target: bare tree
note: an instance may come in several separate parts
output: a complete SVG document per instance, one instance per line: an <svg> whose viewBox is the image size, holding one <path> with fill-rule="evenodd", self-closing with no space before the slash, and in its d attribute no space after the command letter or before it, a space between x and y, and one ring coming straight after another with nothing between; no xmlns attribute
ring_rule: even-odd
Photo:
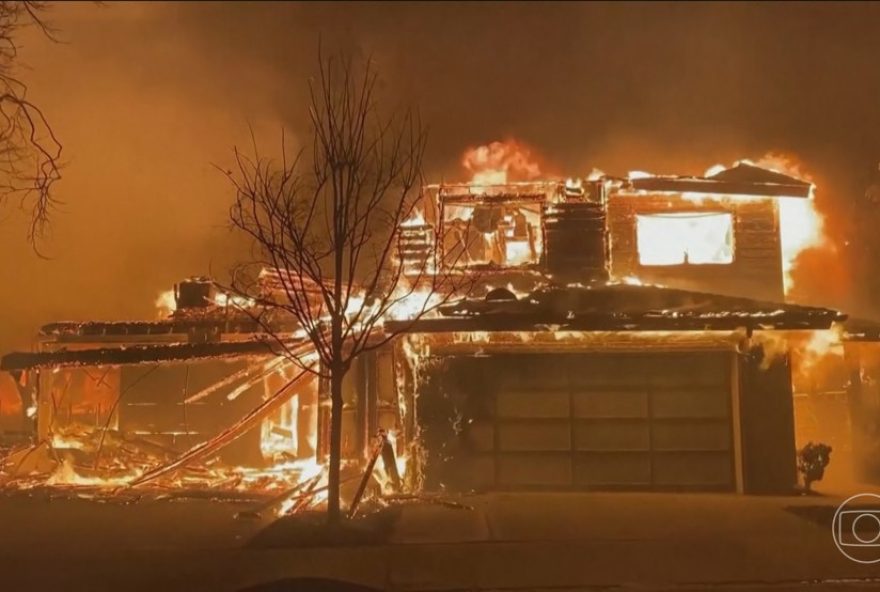
<svg viewBox="0 0 880 592"><path fill-rule="evenodd" d="M311 147L289 159L282 133L280 161L261 156L255 142L252 158L235 149L236 170L226 172L237 192L231 211L231 224L253 239L253 260L233 271L232 289L253 295L255 279L261 269L271 272L281 298L258 297L256 317L280 353L329 382L331 399L328 517L331 522L340 519L339 497L343 398L343 380L358 355L386 344L415 321L466 288L461 275L442 272L437 253L440 237L433 236L433 251L414 266L399 264L396 255L404 239L398 229L417 212L422 184L422 164L427 134L412 110L385 117L376 108L377 75L370 60L360 63L345 55L324 59L319 55L319 76L310 83ZM294 317L316 352L319 364L304 360L289 349L290 335L276 332L278 318ZM392 331L382 322L390 316L406 317L402 328ZM407 314L395 314L406 305Z"/></svg>
<svg viewBox="0 0 880 592"><path fill-rule="evenodd" d="M27 98L27 87L17 76L19 47L17 40L19 30L26 26L35 26L52 41L56 40L55 32L44 18L48 7L45 2L31 1L5 1L0 1L0 206L16 204L31 215L28 238L35 247L39 239L44 235L52 208L57 203L53 196L52 187L60 178L60 160L62 147L40 108Z"/></svg>

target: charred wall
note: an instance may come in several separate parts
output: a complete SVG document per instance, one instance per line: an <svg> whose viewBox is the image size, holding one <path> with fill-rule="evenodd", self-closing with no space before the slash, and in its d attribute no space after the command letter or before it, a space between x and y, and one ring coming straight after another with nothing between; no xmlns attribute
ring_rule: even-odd
<svg viewBox="0 0 880 592"><path fill-rule="evenodd" d="M642 195L625 195L617 193L609 196L607 215L612 275L616 277L636 277L644 282L697 291L750 297L754 299L783 302L784 292L778 208L773 200L707 200L695 202L676 195L664 194ZM645 265L640 263L637 230L637 215L687 213L692 212L729 212L733 219L733 261L726 264Z"/></svg>
<svg viewBox="0 0 880 592"><path fill-rule="evenodd" d="M259 381L233 399L227 398L227 391L232 391L234 386L198 401L187 403L187 398L212 384L246 368L246 362L218 362L212 361L192 364L164 364L160 366L129 366L121 368L117 426L120 431L154 443L170 450L181 452L209 438L237 420L261 402L264 393L263 380ZM262 465L260 450L260 430L254 429L243 435L224 451L224 459L231 463L252 466Z"/></svg>
<svg viewBox="0 0 880 592"><path fill-rule="evenodd" d="M781 356L769 361L764 361L764 352L759 347L741 359L739 401L742 435L744 478L744 490L749 493L787 494L793 491L797 483L794 416L790 360L788 356Z"/></svg>

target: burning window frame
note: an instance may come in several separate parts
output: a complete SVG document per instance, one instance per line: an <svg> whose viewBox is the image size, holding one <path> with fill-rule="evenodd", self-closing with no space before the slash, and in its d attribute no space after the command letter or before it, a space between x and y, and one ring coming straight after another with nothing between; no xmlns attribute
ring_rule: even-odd
<svg viewBox="0 0 880 592"><path fill-rule="evenodd" d="M436 195L440 228L439 235L445 238L441 247L441 259L444 266L469 270L491 271L496 270L537 269L543 260L545 241L543 225L545 204L558 200L563 190L559 182L535 182L531 183L508 183L492 186L482 186L463 184L428 186ZM525 218L527 240L532 254L519 262L509 262L509 250L495 260L488 258L477 260L469 256L462 256L461 249L472 251L475 241L465 239L453 240L452 245L446 238L455 236L453 231L455 220L467 224L463 229L468 235L475 233L482 234L486 243L482 243L483 247L494 242L485 237L505 232L500 220L494 233L486 233L472 227L473 217L477 208L526 209L533 215L534 220L529 220L529 215L521 211ZM508 244L503 239L497 244Z"/></svg>
<svg viewBox="0 0 880 592"><path fill-rule="evenodd" d="M699 210L636 214L636 230L639 259L639 265L655 267L683 265L729 265L734 262L736 255L735 225L734 214L728 211L715 211L708 209ZM716 228L701 228L699 222L711 222L723 220L723 233L717 237L713 236ZM670 241L681 247L680 258L668 250Z"/></svg>

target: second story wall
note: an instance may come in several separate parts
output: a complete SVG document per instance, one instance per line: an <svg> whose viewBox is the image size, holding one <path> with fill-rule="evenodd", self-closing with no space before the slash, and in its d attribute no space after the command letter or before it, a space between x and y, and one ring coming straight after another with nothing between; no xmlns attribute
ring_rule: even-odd
<svg viewBox="0 0 880 592"><path fill-rule="evenodd" d="M669 193L621 193L609 194L607 205L607 224L609 236L611 275L616 278L634 277L644 282L678 288L780 302L784 302L784 291L778 207L774 198L706 198L698 201Z"/></svg>

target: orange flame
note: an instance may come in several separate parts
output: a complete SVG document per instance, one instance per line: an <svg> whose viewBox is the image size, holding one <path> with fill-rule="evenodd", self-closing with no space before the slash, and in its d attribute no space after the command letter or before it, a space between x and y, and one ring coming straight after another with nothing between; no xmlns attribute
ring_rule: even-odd
<svg viewBox="0 0 880 592"><path fill-rule="evenodd" d="M168 317L176 311L176 300L173 288L160 292L160 293L155 301L155 305L157 310L157 315L160 320Z"/></svg>
<svg viewBox="0 0 880 592"><path fill-rule="evenodd" d="M779 198L780 234L782 250L785 293L789 294L794 286L793 271L801 254L809 249L830 247L831 243L825 233L825 217L818 211L812 192L810 198ZM794 177L809 182L813 182L811 175L802 169L801 165L795 161L793 157L781 154L769 153L754 164L757 166Z"/></svg>
<svg viewBox="0 0 880 592"><path fill-rule="evenodd" d="M510 182L535 180L543 174L537 159L533 154L532 150L519 141L511 139L504 141L495 141L488 144L469 148L465 151L461 162L463 167L472 175L471 183L478 186L498 184L502 184Z"/></svg>

